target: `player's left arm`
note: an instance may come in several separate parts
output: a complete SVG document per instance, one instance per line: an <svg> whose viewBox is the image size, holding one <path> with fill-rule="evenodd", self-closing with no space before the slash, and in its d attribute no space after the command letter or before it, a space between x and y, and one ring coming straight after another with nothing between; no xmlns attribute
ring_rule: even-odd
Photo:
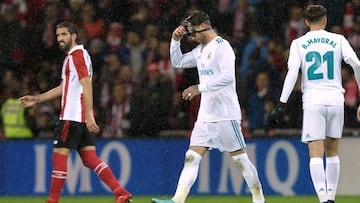
<svg viewBox="0 0 360 203"><path fill-rule="evenodd" d="M360 62L355 52L348 41L342 36L341 40L341 44L343 60L353 68L354 74L358 87L359 89L360 87ZM360 104L357 109L357 118L360 122Z"/></svg>
<svg viewBox="0 0 360 203"><path fill-rule="evenodd" d="M85 110L86 120L86 125L89 131L94 133L98 133L100 129L95 120L93 110L93 94L92 85L91 81L89 77L83 77L80 81L81 84L83 88L83 94Z"/></svg>
<svg viewBox="0 0 360 203"><path fill-rule="evenodd" d="M90 132L94 133L98 133L100 129L95 120L93 110L93 92L92 83L90 77L91 71L89 71L88 66L85 61L84 54L83 50L74 51L72 55L74 63L80 83L83 89L83 96L85 109L86 123L87 128Z"/></svg>

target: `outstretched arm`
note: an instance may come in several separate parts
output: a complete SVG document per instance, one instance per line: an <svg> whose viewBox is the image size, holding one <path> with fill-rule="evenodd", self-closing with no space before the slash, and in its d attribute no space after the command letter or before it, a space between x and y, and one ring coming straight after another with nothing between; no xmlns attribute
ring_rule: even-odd
<svg viewBox="0 0 360 203"><path fill-rule="evenodd" d="M62 82L60 85L44 93L37 95L26 95L20 98L19 98L21 105L23 105L25 107L30 107L38 103L39 103L53 99L57 97L61 96L62 92Z"/></svg>

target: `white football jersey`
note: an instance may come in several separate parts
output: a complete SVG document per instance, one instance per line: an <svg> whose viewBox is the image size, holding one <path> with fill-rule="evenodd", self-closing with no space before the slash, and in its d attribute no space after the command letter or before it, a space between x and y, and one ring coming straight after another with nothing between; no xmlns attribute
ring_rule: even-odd
<svg viewBox="0 0 360 203"><path fill-rule="evenodd" d="M213 122L227 120L237 120L241 119L241 111L236 90L235 67L235 55L228 41L218 36L205 45L200 44L190 52L183 54L180 48L180 41L176 41L172 39L170 49L170 56L173 67L178 68L188 68L197 67L199 79L199 89L201 93L201 101L197 121L204 122Z"/></svg>
<svg viewBox="0 0 360 203"><path fill-rule="evenodd" d="M88 77L92 78L93 73L91 60L88 52L84 49L83 45L78 45L69 51L69 52L64 61L62 69L62 76L61 74L62 82L62 97L61 102L62 108L60 116L60 120L68 120L80 122L85 122L85 110L83 94L83 88L80 82L81 78Z"/></svg>
<svg viewBox="0 0 360 203"><path fill-rule="evenodd" d="M343 35L333 33L322 30L318 30L314 31L310 31L292 42L290 48L290 52L288 60L288 73L286 77L280 101L281 101L286 103L290 95L298 73L301 68L302 79L303 107L313 104L328 105L343 105L344 101L344 88L342 87L341 66L342 60L349 64L354 68L355 72L359 72L360 63L353 49Z"/></svg>

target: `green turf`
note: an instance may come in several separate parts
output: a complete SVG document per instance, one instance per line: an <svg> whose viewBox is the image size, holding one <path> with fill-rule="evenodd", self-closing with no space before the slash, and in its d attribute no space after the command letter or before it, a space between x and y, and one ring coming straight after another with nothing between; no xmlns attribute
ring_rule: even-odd
<svg viewBox="0 0 360 203"><path fill-rule="evenodd" d="M186 203L251 203L251 197L227 196L191 196L187 199ZM267 203L317 203L318 201L315 196L267 196ZM113 203L113 197L93 196L81 196L73 197L65 196L61 199L60 203ZM0 196L0 203L44 203L46 198L47 197L26 197ZM337 196L336 202L345 203L360 203L360 196ZM139 197L134 197L132 203L151 203L151 196L137 196ZM166 198L168 197L156 196L154 197L159 198Z"/></svg>

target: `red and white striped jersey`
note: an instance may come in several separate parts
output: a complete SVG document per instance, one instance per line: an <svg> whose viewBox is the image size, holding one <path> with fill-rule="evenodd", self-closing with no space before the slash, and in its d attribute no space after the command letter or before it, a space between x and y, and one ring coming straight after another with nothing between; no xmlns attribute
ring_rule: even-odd
<svg viewBox="0 0 360 203"><path fill-rule="evenodd" d="M62 69L62 76L61 74L62 82L62 94L61 103L62 107L61 109L60 120L68 120L80 122L85 122L86 118L85 113L85 108L83 94L83 88L80 82L81 79L85 77L90 77L91 81L93 73L91 59L88 53L84 48L83 45L78 45L69 51L69 52L64 61Z"/></svg>

